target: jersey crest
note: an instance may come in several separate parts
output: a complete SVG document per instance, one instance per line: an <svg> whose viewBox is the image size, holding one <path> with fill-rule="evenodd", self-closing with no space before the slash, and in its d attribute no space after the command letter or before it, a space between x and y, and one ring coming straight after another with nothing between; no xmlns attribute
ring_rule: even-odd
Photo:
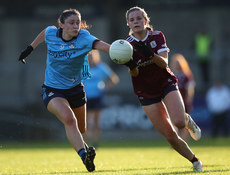
<svg viewBox="0 0 230 175"><path fill-rule="evenodd" d="M155 48L157 46L156 41L151 41L150 44L151 48Z"/></svg>

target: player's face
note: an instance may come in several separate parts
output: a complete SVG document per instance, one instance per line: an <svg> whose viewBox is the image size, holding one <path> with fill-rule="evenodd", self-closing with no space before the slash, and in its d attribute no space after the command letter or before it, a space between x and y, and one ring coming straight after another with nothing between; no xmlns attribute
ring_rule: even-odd
<svg viewBox="0 0 230 175"><path fill-rule="evenodd" d="M70 39L77 36L79 32L81 24L81 20L79 16L77 15L72 15L67 18L65 20L64 24L62 24L63 34L66 38L63 39Z"/></svg>
<svg viewBox="0 0 230 175"><path fill-rule="evenodd" d="M146 20L143 16L142 12L138 10L136 10L131 12L130 11L128 18L128 25L133 32L136 33L140 33L144 31L146 26Z"/></svg>

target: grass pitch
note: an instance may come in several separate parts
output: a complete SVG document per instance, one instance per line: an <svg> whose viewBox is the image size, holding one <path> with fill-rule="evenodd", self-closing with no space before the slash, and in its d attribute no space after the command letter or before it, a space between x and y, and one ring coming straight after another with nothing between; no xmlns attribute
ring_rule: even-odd
<svg viewBox="0 0 230 175"><path fill-rule="evenodd" d="M192 171L192 164L173 150L165 141L123 141L121 142L102 142L99 148L95 159L96 171L91 174L106 175L165 175L196 174L196 173ZM76 175L89 174L77 154L68 143L0 143L0 175L43 175L41 174L52 175L56 174L65 175ZM194 153L201 159L204 165L204 172L198 174L223 175L230 175L230 138L220 138L218 139L206 139L198 142L192 141L189 144Z"/></svg>

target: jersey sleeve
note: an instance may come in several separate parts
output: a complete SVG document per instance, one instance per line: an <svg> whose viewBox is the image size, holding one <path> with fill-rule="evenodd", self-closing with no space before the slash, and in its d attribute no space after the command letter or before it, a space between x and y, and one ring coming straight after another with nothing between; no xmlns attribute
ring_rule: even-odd
<svg viewBox="0 0 230 175"><path fill-rule="evenodd" d="M45 42L48 43L52 41L52 37L54 33L55 34L57 32L57 28L54 26L49 26L46 28L45 35Z"/></svg>
<svg viewBox="0 0 230 175"><path fill-rule="evenodd" d="M94 42L97 40L98 40L95 36L91 35L87 30L81 29L82 35L83 38L85 38L81 40L83 45L87 48L91 50L92 49L93 49Z"/></svg>
<svg viewBox="0 0 230 175"><path fill-rule="evenodd" d="M165 37L163 33L161 32L159 32L159 34L157 38L158 38L157 41L157 48L156 49L158 54L161 52L165 51L169 52L169 48L167 46Z"/></svg>

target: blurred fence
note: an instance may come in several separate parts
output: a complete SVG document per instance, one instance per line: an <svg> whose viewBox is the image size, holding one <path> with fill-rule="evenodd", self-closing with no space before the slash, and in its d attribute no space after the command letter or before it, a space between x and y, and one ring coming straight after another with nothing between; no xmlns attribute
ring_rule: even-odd
<svg viewBox="0 0 230 175"><path fill-rule="evenodd" d="M38 112L38 109L29 108L25 110L26 112L7 110L1 110L0 125L0 140L31 140L29 141L38 140L66 140L65 130L63 124L57 120L55 116L50 114L46 111L42 111ZM112 139L150 139L160 137L162 137L154 128L142 109L139 105L128 104L124 104L120 101L116 104L114 103L109 106L102 110L99 123L101 128L102 132L101 138L109 140ZM207 109L203 98L201 97L195 99L194 108L191 114L193 118L202 130L203 137L208 137L210 133L211 127L211 118L210 114ZM230 112L228 118L228 124L230 128ZM118 97L110 97L110 100Z"/></svg>

